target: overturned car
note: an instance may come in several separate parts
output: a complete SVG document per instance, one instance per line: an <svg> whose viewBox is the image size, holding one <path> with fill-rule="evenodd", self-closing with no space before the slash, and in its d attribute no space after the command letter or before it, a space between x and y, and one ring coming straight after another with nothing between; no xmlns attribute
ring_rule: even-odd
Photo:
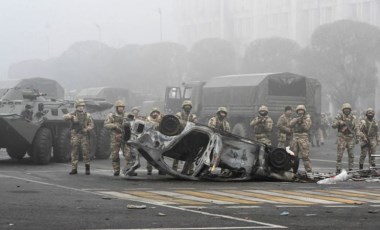
<svg viewBox="0 0 380 230"><path fill-rule="evenodd" d="M150 163L158 169L176 178L190 180L238 181L261 180L271 180L290 181L293 179L298 168L298 160L291 151L279 148L275 148L258 143L252 140L221 131L205 126L188 122L183 122L172 115L165 115L162 120L158 128L153 124L138 120L131 122L129 128L130 132L127 136L128 142L132 147L132 152L139 153ZM182 170L174 170L171 166L173 160L178 160L184 162ZM127 174L139 167L139 163L136 162L124 171Z"/></svg>

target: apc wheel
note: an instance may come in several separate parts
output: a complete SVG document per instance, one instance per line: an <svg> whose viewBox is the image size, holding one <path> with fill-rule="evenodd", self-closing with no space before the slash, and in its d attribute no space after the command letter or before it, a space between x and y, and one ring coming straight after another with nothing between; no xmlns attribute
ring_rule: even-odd
<svg viewBox="0 0 380 230"><path fill-rule="evenodd" d="M98 137L97 138L96 157L96 158L101 159L108 159L111 153L110 146L110 133L108 129L102 128L99 133Z"/></svg>
<svg viewBox="0 0 380 230"><path fill-rule="evenodd" d="M57 140L56 144L54 148L54 161L60 163L64 163L69 161L71 157L71 147L70 138L71 136L70 129L63 129L60 133Z"/></svg>
<svg viewBox="0 0 380 230"><path fill-rule="evenodd" d="M235 124L232 130L232 133L239 136L248 138L248 131L246 127L247 126L243 126L245 125L241 123L237 123L236 126Z"/></svg>
<svg viewBox="0 0 380 230"><path fill-rule="evenodd" d="M14 147L10 147L6 148L7 152L10 158L11 157L13 159L22 159L25 155L27 150L28 149L22 146L12 146Z"/></svg>
<svg viewBox="0 0 380 230"><path fill-rule="evenodd" d="M47 164L49 163L51 159L52 147L52 134L50 130L51 129L45 128L44 127L39 129L33 141L33 159L36 164Z"/></svg>

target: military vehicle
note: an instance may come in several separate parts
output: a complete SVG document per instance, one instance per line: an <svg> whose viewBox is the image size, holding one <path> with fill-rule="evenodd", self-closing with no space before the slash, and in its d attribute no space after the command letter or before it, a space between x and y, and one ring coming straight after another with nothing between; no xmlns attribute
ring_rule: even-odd
<svg viewBox="0 0 380 230"><path fill-rule="evenodd" d="M198 81L186 83L181 87L167 87L165 97L165 112L171 114L181 110L181 105L183 100L192 100L193 106L192 112L198 115L200 123L206 124L209 118L215 115L218 107L223 106L227 107L228 111L228 119L231 123L232 133L248 138L252 137L252 130L249 125L250 121L257 115L258 108L262 105L266 105L269 109L269 116L273 119L275 123L284 110L284 106L291 106L294 110L297 104L304 104L311 117L317 117L321 112L321 86L318 80L299 75L292 73L285 72L281 73L267 73L236 75L232 75L215 77L205 82ZM277 135L273 135L271 139L274 146L277 142ZM277 134L276 130L274 130L273 134Z"/></svg>
<svg viewBox="0 0 380 230"><path fill-rule="evenodd" d="M1 88L0 101L0 148L6 148L8 155L13 159L21 159L27 154L38 164L48 164L52 159L57 162L67 162L70 158L70 131L69 124L62 119L63 115L69 112L73 107L73 103L62 100L64 90L56 81L42 78L32 78L30 79L19 80L2 84L2 87L11 87L9 88ZM90 143L91 155L95 155L96 145L96 134L94 130L90 134ZM50 92L48 94L43 92Z"/></svg>

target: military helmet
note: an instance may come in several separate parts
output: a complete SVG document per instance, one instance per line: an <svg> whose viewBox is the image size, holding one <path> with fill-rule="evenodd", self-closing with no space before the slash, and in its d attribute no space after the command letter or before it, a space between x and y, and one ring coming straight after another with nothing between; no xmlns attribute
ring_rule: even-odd
<svg viewBox="0 0 380 230"><path fill-rule="evenodd" d="M347 109L353 110L352 109L352 108L350 104L348 103L344 103L342 106L342 110Z"/></svg>
<svg viewBox="0 0 380 230"><path fill-rule="evenodd" d="M296 109L296 113L298 110L304 110L306 113L306 109L304 105L297 105Z"/></svg>
<svg viewBox="0 0 380 230"><path fill-rule="evenodd" d="M268 109L268 107L264 105L263 105L259 108L259 112L262 111L269 112Z"/></svg>
<svg viewBox="0 0 380 230"><path fill-rule="evenodd" d="M136 111L140 111L139 107L136 106L132 108L131 111L138 110Z"/></svg>
<svg viewBox="0 0 380 230"><path fill-rule="evenodd" d="M227 112L228 112L226 107L219 107L217 111L217 113L223 112L227 114Z"/></svg>
<svg viewBox="0 0 380 230"><path fill-rule="evenodd" d="M153 108L152 109L150 114L154 113L155 112L159 113L160 114L161 113L159 109L160 108L155 107Z"/></svg>
<svg viewBox="0 0 380 230"><path fill-rule="evenodd" d="M25 107L25 109L32 109L32 106L30 104L26 104Z"/></svg>
<svg viewBox="0 0 380 230"><path fill-rule="evenodd" d="M184 100L182 104L182 107L187 106L191 106L192 108L192 102L189 100Z"/></svg>
<svg viewBox="0 0 380 230"><path fill-rule="evenodd" d="M368 114L374 114L375 112L373 108L368 108L366 112L366 116Z"/></svg>
<svg viewBox="0 0 380 230"><path fill-rule="evenodd" d="M114 105L116 109L116 107L125 107L125 105L123 101L121 100L117 100Z"/></svg>
<svg viewBox="0 0 380 230"><path fill-rule="evenodd" d="M75 103L75 108L79 107L80 106L85 106L85 103L83 99L78 99Z"/></svg>

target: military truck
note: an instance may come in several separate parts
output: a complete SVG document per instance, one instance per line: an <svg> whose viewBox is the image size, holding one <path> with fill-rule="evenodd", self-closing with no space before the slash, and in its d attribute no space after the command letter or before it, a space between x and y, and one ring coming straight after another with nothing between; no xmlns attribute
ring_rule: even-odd
<svg viewBox="0 0 380 230"><path fill-rule="evenodd" d="M0 89L0 148L6 148L8 155L13 159L21 159L27 154L38 164L47 164L52 160L59 162L67 162L70 158L70 131L69 124L62 119L63 115L69 112L73 107L72 103L62 100L64 90L56 81L42 78L32 78L30 79L18 80L4 83ZM95 155L96 145L96 134L94 130L90 134L90 150L92 155ZM43 88L48 94L38 90Z"/></svg>
<svg viewBox="0 0 380 230"><path fill-rule="evenodd" d="M252 138L252 130L249 125L250 121L257 115L258 108L262 105L268 106L269 110L269 116L273 119L275 123L284 110L284 106L291 106L294 110L297 104L305 104L307 111L313 118L319 115L321 111L321 86L318 80L292 73L286 72L280 73L261 73L255 74L233 75L215 77L206 82L196 81L183 84L182 87L167 87L165 95L165 112L170 114L180 111L182 101L187 99L192 100L193 106L192 112L196 113L200 119L200 123L207 124L208 119L216 114L218 107L223 106L227 107L228 111L228 119L231 123L232 133L245 137ZM277 143L276 134L271 137L273 145Z"/></svg>

